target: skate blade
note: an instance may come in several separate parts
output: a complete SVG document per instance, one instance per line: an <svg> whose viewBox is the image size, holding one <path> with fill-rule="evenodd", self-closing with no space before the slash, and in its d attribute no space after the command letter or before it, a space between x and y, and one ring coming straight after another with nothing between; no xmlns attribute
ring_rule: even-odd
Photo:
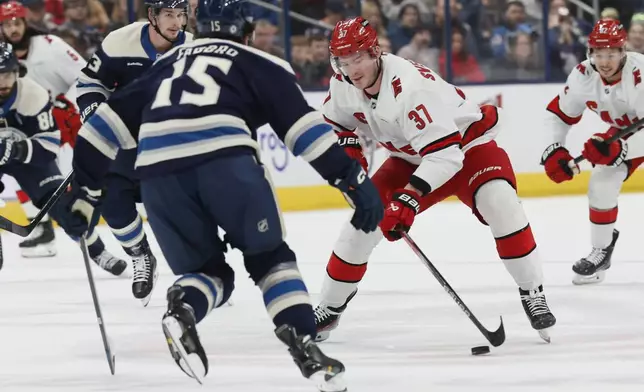
<svg viewBox="0 0 644 392"><path fill-rule="evenodd" d="M171 317L165 317L162 321L163 330L166 337L166 341L171 347L175 360L179 366L189 377L193 378L201 385L203 385L203 379L206 373L205 367L196 353L190 354L187 353L180 340L183 333L181 326L175 318Z"/></svg>
<svg viewBox="0 0 644 392"><path fill-rule="evenodd" d="M320 392L347 392L347 386L343 376L345 372L335 373L330 373L330 366L328 370L318 371L309 377L309 380L313 381Z"/></svg>
<svg viewBox="0 0 644 392"><path fill-rule="evenodd" d="M541 339L542 339L547 343L551 343L551 338L549 333L549 329L551 328L545 328L541 330L539 330L537 331Z"/></svg>
<svg viewBox="0 0 644 392"><path fill-rule="evenodd" d="M572 283L575 285L582 285L595 284L603 282L606 272L604 271L598 271L594 274L590 275L581 275L574 273Z"/></svg>
<svg viewBox="0 0 644 392"><path fill-rule="evenodd" d="M148 295L145 297L140 299L141 303L142 303L143 307L147 307L151 299L153 293L156 286L156 283L159 276L158 270L156 269L155 269L152 288Z"/></svg>

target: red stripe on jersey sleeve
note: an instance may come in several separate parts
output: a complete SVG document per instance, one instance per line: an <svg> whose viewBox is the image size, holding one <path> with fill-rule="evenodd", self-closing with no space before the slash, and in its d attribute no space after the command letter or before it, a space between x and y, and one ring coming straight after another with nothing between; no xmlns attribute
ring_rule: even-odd
<svg viewBox="0 0 644 392"><path fill-rule="evenodd" d="M355 130L349 129L341 125L334 121L323 115L324 120L328 123L337 128L344 131L352 132Z"/></svg>
<svg viewBox="0 0 644 392"><path fill-rule="evenodd" d="M572 126L576 124L580 121L582 116L572 117L567 115L561 110L559 102L561 97L557 96L547 105L547 110L554 114L558 117L565 123Z"/></svg>
<svg viewBox="0 0 644 392"><path fill-rule="evenodd" d="M460 145L461 139L461 134L457 131L434 141L422 148L418 153L422 156L436 152L449 147L453 145Z"/></svg>

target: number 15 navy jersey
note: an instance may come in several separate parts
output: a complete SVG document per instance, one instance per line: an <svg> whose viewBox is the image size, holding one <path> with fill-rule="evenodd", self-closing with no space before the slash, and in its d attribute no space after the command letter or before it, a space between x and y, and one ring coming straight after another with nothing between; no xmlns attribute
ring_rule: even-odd
<svg viewBox="0 0 644 392"><path fill-rule="evenodd" d="M158 60L147 73L126 87L114 93L86 122L80 132L75 153L75 169L88 185L100 180L119 149L138 149L136 167L142 178L179 171L235 149L250 149L259 154L256 129L268 123L294 154L312 162L337 142L337 138L320 113L309 106L288 63L267 53L232 41L217 39L200 39L190 43L176 47Z"/></svg>

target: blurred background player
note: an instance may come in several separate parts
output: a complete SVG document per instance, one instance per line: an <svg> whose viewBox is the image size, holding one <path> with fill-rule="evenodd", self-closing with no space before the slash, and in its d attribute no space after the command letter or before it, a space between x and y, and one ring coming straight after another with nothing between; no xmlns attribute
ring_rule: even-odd
<svg viewBox="0 0 644 392"><path fill-rule="evenodd" d="M75 50L58 37L44 33L27 24L27 8L14 0L0 5L0 22L4 40L11 44L15 53L22 65L26 67L29 77L49 92L54 104L52 113L61 133L60 139L63 144L68 143L72 147L80 125L80 117L73 102L76 96L75 87L77 78L86 62ZM36 228L31 236L19 245L23 257L48 257L56 255L55 235L52 222L47 215ZM120 275L125 271L127 264L107 251L104 244L96 232L88 240L90 257L100 267L115 275ZM20 190L16 192L28 219L35 217L38 212L25 191Z"/></svg>
<svg viewBox="0 0 644 392"><path fill-rule="evenodd" d="M107 36L101 46L83 69L78 81L78 96L77 100L83 122L94 112L101 102L105 101L114 91L124 87L144 73L160 55L175 46L192 40L192 34L184 32L187 22L187 0L146 0L148 22L137 22L114 31ZM106 193L102 211L103 217L127 254L132 258L133 270L132 290L134 297L141 300L144 306L148 305L157 276L156 259L152 253L143 226L143 221L136 208L136 203L141 201L139 181L134 169L136 150L121 150L112 165L105 183Z"/></svg>
<svg viewBox="0 0 644 392"><path fill-rule="evenodd" d="M58 168L56 160L60 145L60 132L57 128L51 112L52 106L49 95L45 89L30 79L18 77L26 72L14 54L11 44L0 42L0 177L7 175L12 176L32 200L36 207L40 207L46 203L53 193L62 183L63 177ZM52 215L62 227L71 232L77 230L78 224L82 228L83 222L64 209L62 205L55 205L51 210Z"/></svg>
<svg viewBox="0 0 644 392"><path fill-rule="evenodd" d="M353 130L359 128L390 151L390 156L372 177L386 208L380 231L366 234L346 224L341 233L328 263L320 305L315 309L319 340L324 340L337 325L341 314L357 291L357 286L365 274L370 254L383 237L394 242L410 229L417 214L452 195L456 195L482 223L489 226L495 240L498 253L508 271L519 287L520 300L531 325L545 341L549 341L548 330L556 321L547 304L543 289L542 267L530 225L517 196L515 175L507 153L493 141L500 130L498 109L491 105L479 106L466 98L461 90L446 82L427 67L381 51L375 29L362 17L340 21L333 30L330 46L333 67L338 75L331 82L330 90L323 107L325 117L338 133L339 141L349 155L366 165L366 160Z"/></svg>
<svg viewBox="0 0 644 392"><path fill-rule="evenodd" d="M212 309L224 304L234 288L234 271L225 261L226 244L218 236L219 227L226 231L227 243L243 252L245 269L262 292L266 308L275 325L278 338L284 343L304 376L316 382L323 391L345 391L341 378L345 368L341 363L325 356L313 341L316 332L315 319L307 290L297 267L295 254L286 243L281 215L267 169L260 163L256 129L268 123L293 154L304 159L332 185L340 189L352 200L355 210L351 221L356 230L373 233L383 215L383 207L376 190L359 163L349 158L337 144L337 138L321 115L306 102L290 65L281 59L247 46L253 31L242 1L200 0L197 10L197 29L200 39L174 49L159 60L141 78L112 95L86 122L80 132L74 158L76 180L62 201L69 209L82 212L92 222L103 178L120 148L137 149L136 166L141 178L142 197L151 227L172 270L179 278L168 291L168 310L162 322L170 350L177 363L188 375L199 379L207 373L208 361L195 327Z"/></svg>
<svg viewBox="0 0 644 392"><path fill-rule="evenodd" d="M644 87L642 83L642 74L644 70L644 55L633 52L626 52L627 33L618 20L600 20L595 25L588 39L587 59L571 71L563 91L546 106L549 114L545 127L550 133L552 142L543 153L542 163L548 176L557 184L571 179L579 170L578 166L568 166L573 158L565 146L566 136L571 126L580 121L583 111L587 108L596 113L610 127L607 131L593 135L584 145L582 153L585 159L594 165L588 189L590 230L592 251L588 255L573 264L573 283L578 284L596 283L604 280L606 270L611 266L611 258L619 233L615 228L618 212L617 200L623 183L644 160L644 133L639 132L608 145L603 141L620 129L624 128L644 117Z"/></svg>

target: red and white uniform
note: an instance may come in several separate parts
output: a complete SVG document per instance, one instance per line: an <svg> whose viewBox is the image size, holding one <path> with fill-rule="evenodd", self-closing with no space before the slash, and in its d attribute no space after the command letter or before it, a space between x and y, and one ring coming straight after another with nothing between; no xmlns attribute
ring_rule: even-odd
<svg viewBox="0 0 644 392"><path fill-rule="evenodd" d="M560 143L565 146L566 136L571 126L579 122L584 111L588 109L600 117L606 124L609 133L625 128L644 117L644 55L628 51L620 80L610 84L605 82L593 68L589 60L582 62L571 72L561 93L552 100L547 107L548 115L545 126L551 136L550 143ZM592 246L596 248L605 248L610 244L618 210L617 199L623 182L644 160L644 132L637 132L625 140L628 149L625 162L617 166L595 165L590 180L588 194L589 198ZM598 128L597 132L605 131Z"/></svg>
<svg viewBox="0 0 644 392"><path fill-rule="evenodd" d="M76 84L78 76L87 63L82 56L64 41L58 37L53 35L37 35L30 38L29 50L25 58L20 59L21 63L27 68L27 76L35 81L49 91L50 95L54 98L60 94L64 94L71 102L76 102Z"/></svg>
<svg viewBox="0 0 644 392"><path fill-rule="evenodd" d="M353 130L357 128L389 150L390 156L372 177L386 206L390 200L394 191L410 184L428 194L419 198L420 212L454 194L465 204L469 206L480 221L489 226L496 240L499 255L518 285L525 290L532 290L542 284L542 272L530 226L517 198L515 176L507 153L493 141L501 127L499 108L489 105L480 106L466 99L464 92L445 81L430 69L391 54L382 55L382 83L377 97L371 97L339 76L331 82L329 95L323 104L323 115L339 131ZM369 255L383 237L382 231L367 233L355 230L348 222L342 231L329 262L323 290L323 303L333 306L341 306L365 274Z"/></svg>

